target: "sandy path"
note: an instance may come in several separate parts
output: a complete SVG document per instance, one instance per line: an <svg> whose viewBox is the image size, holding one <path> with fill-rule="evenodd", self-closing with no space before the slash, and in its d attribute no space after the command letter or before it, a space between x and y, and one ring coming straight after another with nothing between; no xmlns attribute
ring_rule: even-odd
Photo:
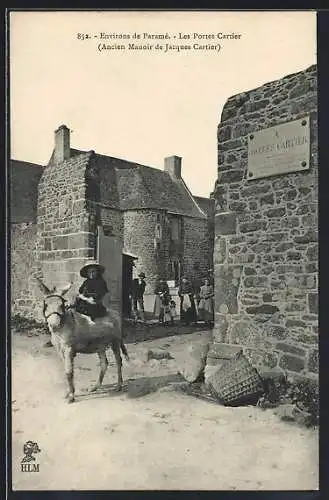
<svg viewBox="0 0 329 500"><path fill-rule="evenodd" d="M227 408L175 393L161 391L138 399L129 399L126 394L109 395L107 391L93 395L80 395L83 389L90 386L97 376L97 356L78 356L76 364L76 388L80 396L75 404L69 405L62 399L65 388L60 362L52 349L41 348L45 338L15 336L13 343L13 489L45 490L96 489L183 489L233 490L318 489L318 436L316 430L299 428L280 421L270 410L264 411L252 407L238 408ZM148 348L164 346L174 355L203 333L128 345L131 363L124 363L124 378L176 373L175 360L145 362L145 352ZM37 442L42 451L37 457L40 473L21 473L22 445L29 439ZM115 379L115 367L112 358L105 383L113 383Z"/></svg>

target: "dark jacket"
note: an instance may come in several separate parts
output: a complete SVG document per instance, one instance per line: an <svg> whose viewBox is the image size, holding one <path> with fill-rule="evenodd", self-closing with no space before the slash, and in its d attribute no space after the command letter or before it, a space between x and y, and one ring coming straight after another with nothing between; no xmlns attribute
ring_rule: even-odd
<svg viewBox="0 0 329 500"><path fill-rule="evenodd" d="M194 295L194 292L192 284L189 282L185 283L181 283L179 286L178 290L178 294L180 297L185 294L192 296Z"/></svg>
<svg viewBox="0 0 329 500"><path fill-rule="evenodd" d="M143 297L145 290L146 284L144 280L141 280L141 283L139 283L139 279L137 278L135 278L132 283L132 292L131 294L133 299L138 299Z"/></svg>
<svg viewBox="0 0 329 500"><path fill-rule="evenodd" d="M95 304L91 304L79 297L77 298L75 306L77 312L89 316L93 319L107 315L106 309L102 303L102 300L107 293L108 293L108 289L106 283L102 277L99 277L94 279L86 279L82 284L79 289L79 293L89 298L93 297L96 302Z"/></svg>
<svg viewBox="0 0 329 500"><path fill-rule="evenodd" d="M103 298L108 292L107 284L102 277L99 277L94 279L86 279L82 284L79 289L79 293L87 297L93 297L96 302L100 302Z"/></svg>

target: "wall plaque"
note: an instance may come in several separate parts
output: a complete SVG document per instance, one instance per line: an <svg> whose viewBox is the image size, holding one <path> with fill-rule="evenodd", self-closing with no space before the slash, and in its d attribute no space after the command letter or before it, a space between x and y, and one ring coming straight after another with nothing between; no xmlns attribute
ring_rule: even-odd
<svg viewBox="0 0 329 500"><path fill-rule="evenodd" d="M308 115L306 117L265 129L249 134L248 139L248 164L247 179L249 180L300 171L307 171L310 166L310 120Z"/></svg>

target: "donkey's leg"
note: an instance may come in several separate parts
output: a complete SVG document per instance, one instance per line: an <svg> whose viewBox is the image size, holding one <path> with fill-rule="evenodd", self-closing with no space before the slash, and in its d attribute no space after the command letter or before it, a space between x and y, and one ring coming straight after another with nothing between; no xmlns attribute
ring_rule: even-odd
<svg viewBox="0 0 329 500"><path fill-rule="evenodd" d="M130 360L127 349L123 342L123 340L121 340L120 343L120 347L127 361L131 361Z"/></svg>
<svg viewBox="0 0 329 500"><path fill-rule="evenodd" d="M111 345L115 358L117 367L118 381L117 386L117 390L120 391L122 390L123 381L122 374L122 360L120 352L121 341L118 339L114 339Z"/></svg>
<svg viewBox="0 0 329 500"><path fill-rule="evenodd" d="M64 364L65 372L67 380L69 390L67 396L68 402L70 403L74 402L75 398L74 396L75 392L74 381L74 353L72 347L66 346L62 349L62 353Z"/></svg>
<svg viewBox="0 0 329 500"><path fill-rule="evenodd" d="M104 349L100 349L97 353L100 361L100 371L98 380L95 386L90 389L90 392L94 392L101 387L108 365L108 361L106 356L106 352L105 347Z"/></svg>
<svg viewBox="0 0 329 500"><path fill-rule="evenodd" d="M53 342L54 348L55 346L56 351L62 362L64 367L65 367L65 357L64 353L65 349L65 346L62 345L61 342L58 341L58 338L54 337ZM65 399L67 399L69 397L70 393L70 389L68 389L67 393L66 391Z"/></svg>

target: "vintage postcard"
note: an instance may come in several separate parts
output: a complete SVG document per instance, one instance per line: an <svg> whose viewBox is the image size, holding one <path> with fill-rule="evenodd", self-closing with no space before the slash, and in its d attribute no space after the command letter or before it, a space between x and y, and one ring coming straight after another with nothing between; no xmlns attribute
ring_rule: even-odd
<svg viewBox="0 0 329 500"><path fill-rule="evenodd" d="M8 74L10 111L8 164L11 259L11 396L12 445L9 455L13 491L87 490L318 490L318 167L316 13L311 11L64 11L10 10Z"/></svg>

